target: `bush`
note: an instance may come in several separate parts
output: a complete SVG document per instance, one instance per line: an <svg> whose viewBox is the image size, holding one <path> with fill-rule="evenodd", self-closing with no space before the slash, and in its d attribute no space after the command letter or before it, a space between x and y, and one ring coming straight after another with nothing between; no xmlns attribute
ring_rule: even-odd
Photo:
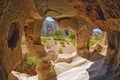
<svg viewBox="0 0 120 80"><path fill-rule="evenodd" d="M60 44L64 44L64 41L60 40L59 44L60 42Z"/></svg>
<svg viewBox="0 0 120 80"><path fill-rule="evenodd" d="M55 39L54 44L57 44L57 41Z"/></svg>
<svg viewBox="0 0 120 80"><path fill-rule="evenodd" d="M57 38L62 38L66 35L61 31L59 30L55 30L52 32L53 36L55 36Z"/></svg>
<svg viewBox="0 0 120 80"><path fill-rule="evenodd" d="M71 33L69 34L69 38L73 40L74 38L75 40L75 35Z"/></svg>
<svg viewBox="0 0 120 80"><path fill-rule="evenodd" d="M104 33L101 32L100 36L95 35L91 35L89 41L89 47L93 47L91 46L97 43L100 43L102 40L104 36Z"/></svg>
<svg viewBox="0 0 120 80"><path fill-rule="evenodd" d="M66 43L69 45L70 44L68 40L66 40Z"/></svg>
<svg viewBox="0 0 120 80"><path fill-rule="evenodd" d="M74 47L76 45L76 41L75 40L71 40L71 43Z"/></svg>
<svg viewBox="0 0 120 80"><path fill-rule="evenodd" d="M41 43L44 44L47 40L45 37L41 37Z"/></svg>
<svg viewBox="0 0 120 80"><path fill-rule="evenodd" d="M41 37L41 42L43 45L46 41L51 40L51 38L45 37Z"/></svg>
<svg viewBox="0 0 120 80"><path fill-rule="evenodd" d="M62 47L65 47L65 45L64 41L61 40L59 43L60 43Z"/></svg>
<svg viewBox="0 0 120 80"><path fill-rule="evenodd" d="M59 53L62 53L63 52L63 48L60 47L58 50Z"/></svg>
<svg viewBox="0 0 120 80"><path fill-rule="evenodd" d="M46 49L47 48L51 48L51 45L49 44L45 44Z"/></svg>
<svg viewBox="0 0 120 80"><path fill-rule="evenodd" d="M94 40L89 40L89 47L93 47L91 46L93 45L97 42Z"/></svg>
<svg viewBox="0 0 120 80"><path fill-rule="evenodd" d="M38 63L38 59L34 56L30 55L29 53L25 53L22 58L22 60L20 64L19 63L18 68L17 66L15 70L19 72L28 74L29 75L36 75L37 74L36 71L36 67Z"/></svg>
<svg viewBox="0 0 120 80"><path fill-rule="evenodd" d="M65 44L61 44L62 47L65 47Z"/></svg>

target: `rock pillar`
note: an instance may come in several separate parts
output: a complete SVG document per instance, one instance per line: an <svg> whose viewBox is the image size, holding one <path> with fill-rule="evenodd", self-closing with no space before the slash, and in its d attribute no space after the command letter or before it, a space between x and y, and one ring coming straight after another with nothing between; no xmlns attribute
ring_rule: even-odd
<svg viewBox="0 0 120 80"><path fill-rule="evenodd" d="M82 28L80 28L76 35L77 39L77 54L82 57L89 58L89 42L90 32L91 32L87 27L87 25L83 25L85 26L82 26Z"/></svg>
<svg viewBox="0 0 120 80"><path fill-rule="evenodd" d="M11 21L13 22L9 21L5 21L7 22L4 24L0 24L0 37L1 35L0 42L0 80L9 80L8 77L10 73L11 75L11 72L19 63L22 57L21 46L21 35L20 37L21 33L21 25L19 21Z"/></svg>
<svg viewBox="0 0 120 80"><path fill-rule="evenodd" d="M40 33L41 35L42 22L44 21L40 20L33 20L35 21L30 21L26 27L25 28L25 32L26 36L27 46L30 52L31 53L37 57L39 62L38 61L38 65L36 69L39 79L40 80L57 80L56 78L56 74L52 64L51 64L50 60L48 56L48 54L45 50L43 45L41 45L41 37Z"/></svg>
<svg viewBox="0 0 120 80"><path fill-rule="evenodd" d="M108 32L108 37L107 35L108 41L108 47L106 59L107 66L107 70L106 77L107 75L107 80L119 80L120 78L120 32L114 31L110 32Z"/></svg>

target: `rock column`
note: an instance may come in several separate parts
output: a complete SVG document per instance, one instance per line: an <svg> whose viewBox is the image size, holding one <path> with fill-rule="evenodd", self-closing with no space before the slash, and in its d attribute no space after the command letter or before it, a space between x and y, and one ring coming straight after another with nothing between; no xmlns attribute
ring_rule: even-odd
<svg viewBox="0 0 120 80"><path fill-rule="evenodd" d="M109 32L107 37L108 39L108 47L106 59L107 66L107 70L106 77L107 75L107 80L119 80L120 78L120 32L114 31L110 32Z"/></svg>
<svg viewBox="0 0 120 80"><path fill-rule="evenodd" d="M30 21L29 23L25 28L25 32L26 36L27 46L30 52L37 57L39 62L38 61L38 65L36 69L39 79L40 80L57 80L56 77L56 75L53 65L52 65L48 56L48 54L45 50L43 45L41 45L41 36L40 38L41 34L40 36L41 32L42 22L44 21L40 20L33 20L35 21Z"/></svg>
<svg viewBox="0 0 120 80"><path fill-rule="evenodd" d="M89 42L90 32L92 31L88 30L87 25L85 25L81 28L80 28L76 35L77 39L77 54L82 57L89 58Z"/></svg>

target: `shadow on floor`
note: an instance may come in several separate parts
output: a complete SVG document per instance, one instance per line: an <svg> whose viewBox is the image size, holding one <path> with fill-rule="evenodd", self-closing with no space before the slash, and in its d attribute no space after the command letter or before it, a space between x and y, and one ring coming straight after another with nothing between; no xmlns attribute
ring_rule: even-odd
<svg viewBox="0 0 120 80"><path fill-rule="evenodd" d="M92 65L91 66L88 70L87 68L87 72L89 73L90 79L88 80L106 80L105 77L106 69L106 65L104 64L105 56L104 56L100 54L97 53L99 52L93 52L93 54L92 52L89 60L95 63Z"/></svg>

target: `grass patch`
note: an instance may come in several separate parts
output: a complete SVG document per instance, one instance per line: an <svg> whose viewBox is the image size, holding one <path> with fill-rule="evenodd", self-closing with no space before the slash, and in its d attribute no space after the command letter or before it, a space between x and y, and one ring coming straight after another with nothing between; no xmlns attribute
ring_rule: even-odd
<svg viewBox="0 0 120 80"><path fill-rule="evenodd" d="M59 49L58 47L58 52L61 53L63 52L63 48L61 46Z"/></svg>
<svg viewBox="0 0 120 80"><path fill-rule="evenodd" d="M57 44L57 40L54 40L54 44L56 45Z"/></svg>
<svg viewBox="0 0 120 80"><path fill-rule="evenodd" d="M75 35L71 33L70 33L68 37L70 37L68 38L72 40L75 39Z"/></svg>
<svg viewBox="0 0 120 80"><path fill-rule="evenodd" d="M27 53L23 55L21 63L18 65L18 68L17 66L15 70L19 72L28 74L29 75L36 75L37 74L36 71L36 67L38 63L38 59L34 56L30 55L31 54Z"/></svg>
<svg viewBox="0 0 120 80"><path fill-rule="evenodd" d="M89 40L89 47L92 47L94 44L99 43L101 43L99 42L103 39L101 37L100 39L96 36L91 36Z"/></svg>
<svg viewBox="0 0 120 80"><path fill-rule="evenodd" d="M65 42L61 40L60 42L59 42L62 47L65 47Z"/></svg>
<svg viewBox="0 0 120 80"><path fill-rule="evenodd" d="M51 45L49 44L45 44L45 47L49 49L50 47L51 49Z"/></svg>
<svg viewBox="0 0 120 80"><path fill-rule="evenodd" d="M69 46L70 42L69 39L68 41L67 39L66 42Z"/></svg>
<svg viewBox="0 0 120 80"><path fill-rule="evenodd" d="M65 44L61 44L62 47L65 47Z"/></svg>
<svg viewBox="0 0 120 80"><path fill-rule="evenodd" d="M71 40L71 44L74 46L76 46L76 40L74 39L75 40Z"/></svg>
<svg viewBox="0 0 120 80"><path fill-rule="evenodd" d="M51 40L51 38L45 37L41 37L41 43L44 44L49 40Z"/></svg>

